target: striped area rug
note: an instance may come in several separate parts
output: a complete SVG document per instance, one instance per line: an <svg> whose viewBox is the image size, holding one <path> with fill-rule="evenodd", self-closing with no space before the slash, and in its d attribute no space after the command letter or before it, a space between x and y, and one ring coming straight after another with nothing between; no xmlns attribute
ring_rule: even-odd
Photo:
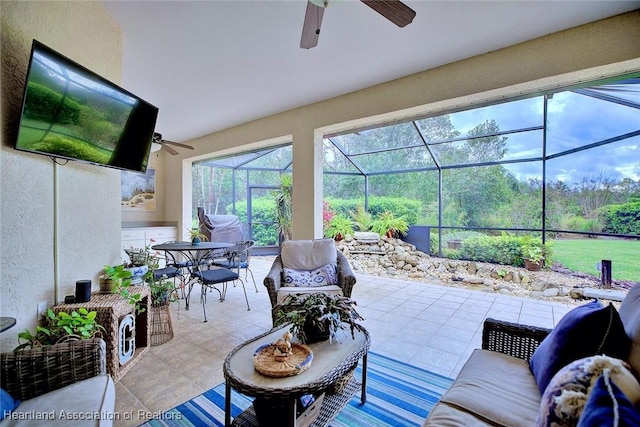
<svg viewBox="0 0 640 427"><path fill-rule="evenodd" d="M367 402L362 406L359 391L331 423L332 427L360 426L379 427L420 426L440 397L450 386L454 380L369 351L368 362L367 389ZM224 426L224 400L225 388L223 383L206 392L166 412L158 419L151 420L142 426L146 427L175 426ZM253 399L232 390L232 416L235 417L251 404ZM361 378L361 365L356 369L356 378Z"/></svg>

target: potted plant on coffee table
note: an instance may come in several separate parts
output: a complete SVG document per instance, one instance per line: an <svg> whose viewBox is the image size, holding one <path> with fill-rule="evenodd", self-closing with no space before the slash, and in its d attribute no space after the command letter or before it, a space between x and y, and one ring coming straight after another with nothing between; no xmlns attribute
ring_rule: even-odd
<svg viewBox="0 0 640 427"><path fill-rule="evenodd" d="M303 343L311 343L336 338L337 331L349 328L352 338L355 338L355 330L361 326L357 322L365 319L355 310L356 302L349 298L341 295L321 293L293 294L288 296L280 307L276 319L276 325L290 323L292 333Z"/></svg>

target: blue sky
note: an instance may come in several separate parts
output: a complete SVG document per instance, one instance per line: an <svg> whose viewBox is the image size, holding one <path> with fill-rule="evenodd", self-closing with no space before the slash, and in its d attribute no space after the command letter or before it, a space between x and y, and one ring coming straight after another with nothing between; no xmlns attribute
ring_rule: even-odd
<svg viewBox="0 0 640 427"><path fill-rule="evenodd" d="M629 132L640 130L640 109L621 105L569 92L556 93L548 102L547 139L547 154L552 154L576 148ZM593 177L603 173L608 178L618 180L625 178L640 180L640 137L636 137L554 159L547 163L547 179L552 181L561 180L571 186L585 177ZM496 120L502 131L513 129L541 126L543 121L543 96L456 113L450 115L453 124L463 134L478 124L491 119ZM540 157L542 149L541 132L533 132L526 134L515 134L508 139L509 158ZM541 164L537 162L512 165L508 168L520 179L541 178ZM619 86L612 88L622 90L609 92L637 102L640 107L640 84Z"/></svg>

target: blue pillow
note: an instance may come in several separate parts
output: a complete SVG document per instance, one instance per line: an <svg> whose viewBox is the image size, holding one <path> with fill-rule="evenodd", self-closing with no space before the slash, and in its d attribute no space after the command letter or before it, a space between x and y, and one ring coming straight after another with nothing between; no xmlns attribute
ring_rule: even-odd
<svg viewBox="0 0 640 427"><path fill-rule="evenodd" d="M612 304L604 308L599 301L595 300L589 303L577 307L570 311L562 318L551 332L540 344L532 356L529 365L538 385L541 394L543 394L552 378L561 368L578 359L595 355L605 355L624 360L628 360L631 342L625 332L623 324L617 311Z"/></svg>
<svg viewBox="0 0 640 427"><path fill-rule="evenodd" d="M19 400L15 400L8 392L3 389L0 389L0 421L4 419L6 414L7 414L11 411L15 410L21 402Z"/></svg>
<svg viewBox="0 0 640 427"><path fill-rule="evenodd" d="M614 426L614 417L618 419L617 427L629 427L640 426L640 414L636 409L633 404L611 379L606 373L599 377L589 394L587 401L583 409L578 422L577 427L605 427Z"/></svg>

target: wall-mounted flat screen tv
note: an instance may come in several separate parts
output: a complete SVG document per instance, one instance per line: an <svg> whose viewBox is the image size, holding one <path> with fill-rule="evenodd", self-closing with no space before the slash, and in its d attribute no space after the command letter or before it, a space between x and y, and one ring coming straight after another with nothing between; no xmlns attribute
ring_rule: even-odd
<svg viewBox="0 0 640 427"><path fill-rule="evenodd" d="M147 166L158 111L156 107L34 39L24 92L16 149L63 159L75 160L114 168L144 172Z"/></svg>

